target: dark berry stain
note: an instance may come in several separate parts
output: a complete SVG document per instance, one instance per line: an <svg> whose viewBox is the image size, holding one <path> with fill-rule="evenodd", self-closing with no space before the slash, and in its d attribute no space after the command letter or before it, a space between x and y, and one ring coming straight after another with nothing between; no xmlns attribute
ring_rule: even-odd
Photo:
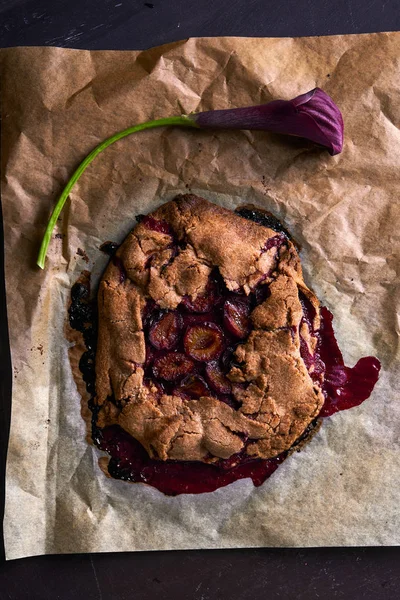
<svg viewBox="0 0 400 600"><path fill-rule="evenodd" d="M101 251L109 256L113 256L119 247L119 244L116 243L111 241L106 241L99 247L100 251Z"/></svg>
<svg viewBox="0 0 400 600"><path fill-rule="evenodd" d="M266 212L261 212L249 207L244 207L238 208L235 212L242 217L269 228L277 232L282 233L289 239L292 240L291 236L287 230L275 216L270 213Z"/></svg>

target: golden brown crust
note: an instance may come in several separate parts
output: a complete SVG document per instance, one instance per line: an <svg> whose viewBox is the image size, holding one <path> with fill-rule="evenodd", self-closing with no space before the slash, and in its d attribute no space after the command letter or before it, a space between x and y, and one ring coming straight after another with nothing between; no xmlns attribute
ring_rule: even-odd
<svg viewBox="0 0 400 600"><path fill-rule="evenodd" d="M96 402L100 407L98 421L100 427L117 423L139 441L153 458L166 459L211 461L229 456L244 449L252 457L269 458L289 449L320 411L324 400L321 390L312 380L300 355L299 326L303 314L299 296L300 289L316 308L315 327L319 325L319 302L304 283L299 258L292 242L265 250L266 241L276 235L275 231L252 222L196 196L185 195L165 204L151 215L154 219L168 223L181 247L176 256L171 249L171 236L139 223L128 236L104 274L98 294L99 322L98 346L96 357ZM243 289L247 293L264 277L270 284L270 296L254 310L251 316L254 327L247 340L237 348L236 357L240 366L233 367L227 376L232 382L247 383L246 389L235 385L234 396L241 406L237 411L214 397L208 396L192 401L173 395L160 395L152 384L143 384L145 353L142 313L147 298L152 297L162 308L175 309L186 293L194 297L204 293L210 272L217 266L229 290ZM121 265L127 277L121 276ZM314 341L308 334L308 344Z"/></svg>

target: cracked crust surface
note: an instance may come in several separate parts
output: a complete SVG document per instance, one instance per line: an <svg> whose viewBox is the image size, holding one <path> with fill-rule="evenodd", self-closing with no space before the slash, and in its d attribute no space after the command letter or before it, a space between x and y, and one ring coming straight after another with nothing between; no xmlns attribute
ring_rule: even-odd
<svg viewBox="0 0 400 600"><path fill-rule="evenodd" d="M290 448L320 411L324 400L320 387L312 380L300 353L300 331L311 352L316 342L304 321L299 292L303 293L315 308L314 331L319 328L319 302L303 281L300 260L292 243L288 239L279 247L268 248L267 241L277 235L273 230L250 221L196 196L185 195L163 205L150 216L168 225L179 245L178 253L171 248L171 234L149 228L143 220L129 234L110 263L101 281L98 294L99 326L96 360L96 401L99 406L98 423L100 427L118 424L140 442L153 458L212 462L242 451L255 458L271 458ZM251 313L253 331L236 349L236 365L228 372L228 379L242 385L234 386L234 395L239 407L235 409L210 395L195 400L160 393L152 382L144 381L145 344L142 315L146 302L151 297L162 309L176 309L185 294L195 297L205 292L210 273L217 266L228 289L234 291L243 290L247 294L263 279L269 286L270 296Z"/></svg>

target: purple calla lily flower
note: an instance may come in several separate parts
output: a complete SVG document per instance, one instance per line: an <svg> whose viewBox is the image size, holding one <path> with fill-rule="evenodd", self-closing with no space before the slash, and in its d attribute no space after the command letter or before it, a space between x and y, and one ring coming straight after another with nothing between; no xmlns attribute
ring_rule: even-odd
<svg viewBox="0 0 400 600"><path fill-rule="evenodd" d="M275 100L263 105L249 107L210 111L197 113L189 116L201 128L214 128L260 130L301 137L323 146L333 155L340 153L343 146L343 119L340 111L329 95L319 88L314 89L291 100Z"/></svg>
<svg viewBox="0 0 400 600"><path fill-rule="evenodd" d="M326 148L332 156L340 153L343 146L343 120L340 110L329 96L320 88L316 88L289 101L281 100L276 100L264 105L250 107L209 111L188 115L172 116L149 121L130 127L113 135L102 142L91 151L78 166L68 181L60 196L50 217L43 237L38 256L37 263L40 268L44 268L45 259L54 228L65 203L73 187L93 160L110 145L127 136L148 129L167 126L178 126L200 128L247 129L261 130L305 138Z"/></svg>

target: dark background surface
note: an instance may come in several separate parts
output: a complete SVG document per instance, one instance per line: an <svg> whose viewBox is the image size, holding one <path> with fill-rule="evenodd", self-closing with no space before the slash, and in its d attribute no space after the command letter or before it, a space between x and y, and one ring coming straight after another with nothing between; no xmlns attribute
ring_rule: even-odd
<svg viewBox="0 0 400 600"><path fill-rule="evenodd" d="M279 598L285 600L321 598L327 600L335 598L388 600L400 598L400 548L327 548L323 549L273 549L142 553L98 555L76 555L30 558L6 563L0 558L0 600L145 600L154 598L208 600L226 599L250 600ZM240 35L245 36L294 36L374 32L400 29L400 3L396 0L156 0L148 3L133 0L0 0L0 47L20 45L44 45L96 49L140 49L192 36ZM3 259L0 255L0 481L4 481L4 468L10 408L11 369L5 318Z"/></svg>

